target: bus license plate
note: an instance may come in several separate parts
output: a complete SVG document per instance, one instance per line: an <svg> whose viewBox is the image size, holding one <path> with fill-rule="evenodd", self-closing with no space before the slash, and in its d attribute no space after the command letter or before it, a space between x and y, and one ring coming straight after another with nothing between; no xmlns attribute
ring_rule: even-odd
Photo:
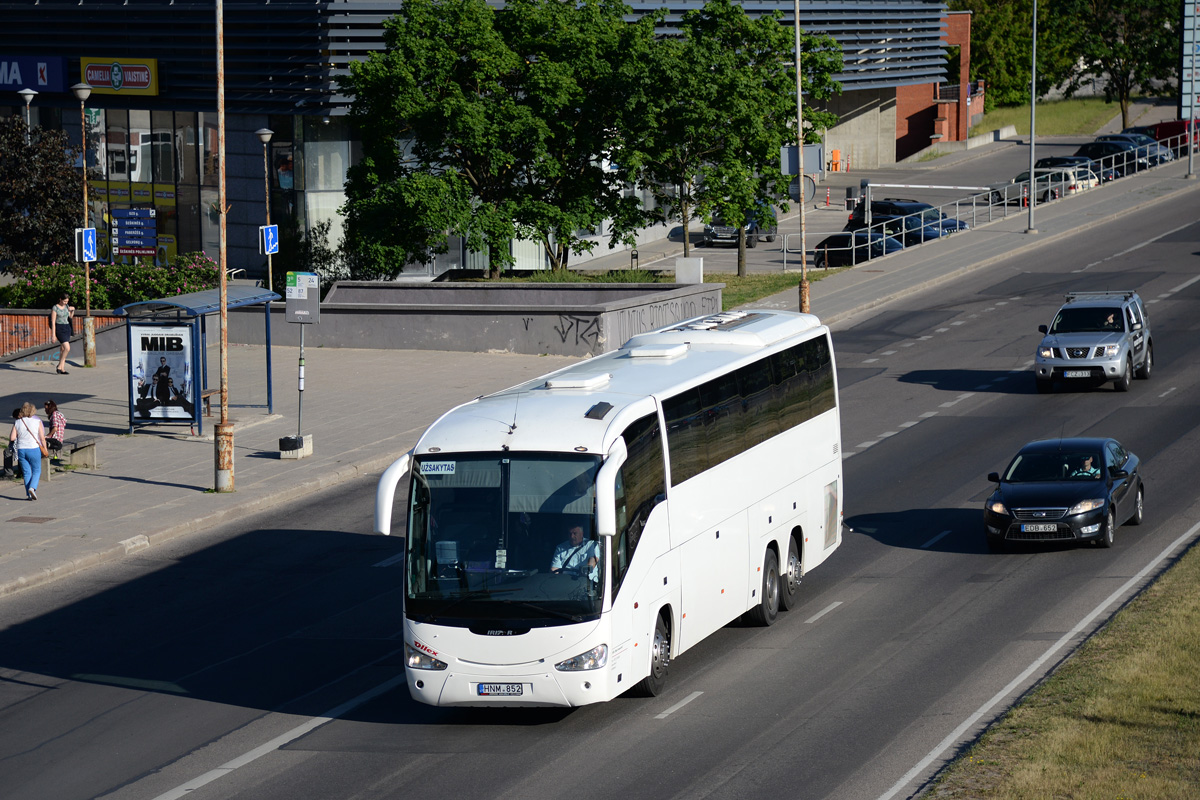
<svg viewBox="0 0 1200 800"><path fill-rule="evenodd" d="M523 694L523 685L519 683L481 683L477 685L477 694L480 696L517 696Z"/></svg>
<svg viewBox="0 0 1200 800"><path fill-rule="evenodd" d="M1090 378L1093 373L1089 370L1064 370L1064 378Z"/></svg>
<svg viewBox="0 0 1200 800"><path fill-rule="evenodd" d="M1034 533L1051 533L1057 531L1057 526L1054 524L1025 524L1021 526L1023 532Z"/></svg>

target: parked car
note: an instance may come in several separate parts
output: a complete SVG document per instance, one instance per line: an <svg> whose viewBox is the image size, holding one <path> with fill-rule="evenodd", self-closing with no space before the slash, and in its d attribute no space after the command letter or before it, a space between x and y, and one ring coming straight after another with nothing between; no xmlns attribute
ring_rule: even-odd
<svg viewBox="0 0 1200 800"><path fill-rule="evenodd" d="M1127 142L1105 141L1094 141L1083 145L1073 154L1077 156L1084 156L1099 162L1105 167L1110 167L1116 170L1123 176L1148 168L1150 164L1147 155L1137 153L1137 148L1133 143Z"/></svg>
<svg viewBox="0 0 1200 800"><path fill-rule="evenodd" d="M949 217L930 204L914 200L896 198L871 201L871 230L877 232L900 237L905 246L913 246L924 242L941 238L955 232L969 230L968 223ZM851 214L843 230L850 231L865 229L867 225L865 205L861 200Z"/></svg>
<svg viewBox="0 0 1200 800"><path fill-rule="evenodd" d="M775 242L778 232L776 217L773 210L767 206L761 206L758 213L750 217L744 225L746 233L746 247L751 248L756 247L760 239L769 242ZM719 212L713 216L712 221L705 225L702 239L698 244L711 246L718 243L727 243L736 245L738 240L738 227L725 220Z"/></svg>
<svg viewBox="0 0 1200 800"><path fill-rule="evenodd" d="M833 234L815 246L813 262L815 268L840 267L851 266L904 249L905 245L900 239L878 232L858 231Z"/></svg>
<svg viewBox="0 0 1200 800"><path fill-rule="evenodd" d="M984 505L985 536L990 550L1001 551L1010 543L1059 542L1090 542L1105 548L1113 546L1116 528L1125 523L1140 525L1144 518L1144 486L1139 472L1140 460L1116 440L1109 438L1064 438L1031 442L1022 447L1002 473L991 473L986 477L997 486Z"/></svg>
<svg viewBox="0 0 1200 800"><path fill-rule="evenodd" d="M1153 342L1150 323L1142 300L1136 291L1069 292L1050 326L1042 325L1037 328L1044 336L1036 351L1034 370L1037 389L1042 393L1053 391L1055 381L1097 385L1112 381L1116 391L1128 391L1133 377L1149 379L1153 366Z"/></svg>
<svg viewBox="0 0 1200 800"><path fill-rule="evenodd" d="M1105 134L1097 137L1095 141L1105 141L1128 142L1135 145L1138 149L1139 154L1144 154L1148 159L1151 167L1174 160L1175 156L1171 148L1161 144L1152 136L1142 133L1134 133Z"/></svg>
<svg viewBox="0 0 1200 800"><path fill-rule="evenodd" d="M1032 190L1040 203L1095 188L1100 185L1100 179L1088 167L1072 166L1033 170L1036 185ZM1018 203L1025 199L1029 190L1029 171L1025 170L1006 183L992 184L991 203Z"/></svg>
<svg viewBox="0 0 1200 800"><path fill-rule="evenodd" d="M1102 167L1100 163L1084 156L1053 156L1039 159L1035 162L1035 170L1059 167L1084 167L1090 169L1100 179L1101 183L1106 183L1120 177L1119 173L1111 167Z"/></svg>

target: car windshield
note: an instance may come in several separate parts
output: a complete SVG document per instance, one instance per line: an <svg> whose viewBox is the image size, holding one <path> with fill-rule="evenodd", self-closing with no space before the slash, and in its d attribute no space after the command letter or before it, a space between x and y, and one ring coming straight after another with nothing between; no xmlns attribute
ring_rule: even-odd
<svg viewBox="0 0 1200 800"><path fill-rule="evenodd" d="M535 624L559 624L560 619L577 620L600 613L607 542L596 537L594 485L598 457L547 453L429 454L418 459L412 474L407 541L406 613L411 617L436 621L494 619L523 619Z"/></svg>
<svg viewBox="0 0 1200 800"><path fill-rule="evenodd" d="M1054 334L1071 333L1123 331L1123 316L1120 308L1104 307L1065 307L1060 310L1049 330Z"/></svg>
<svg viewBox="0 0 1200 800"><path fill-rule="evenodd" d="M1100 480L1101 475L1100 468L1101 460L1099 454L1086 452L1070 452L1061 451L1046 453L1022 453L1017 455L1005 473L1003 480L1010 483Z"/></svg>

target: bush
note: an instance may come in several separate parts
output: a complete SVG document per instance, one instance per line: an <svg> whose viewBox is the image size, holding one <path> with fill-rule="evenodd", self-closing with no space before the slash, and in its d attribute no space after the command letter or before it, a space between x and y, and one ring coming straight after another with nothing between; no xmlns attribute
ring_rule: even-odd
<svg viewBox="0 0 1200 800"><path fill-rule="evenodd" d="M96 309L112 309L129 303L164 298L214 288L219 284L219 266L202 251L176 255L167 266L160 267L145 263L129 264L93 264L91 271L91 308ZM82 264L54 262L48 265L12 268L13 283L0 289L0 306L28 309L48 308L56 303L62 292L66 292L77 309L84 309L85 277Z"/></svg>

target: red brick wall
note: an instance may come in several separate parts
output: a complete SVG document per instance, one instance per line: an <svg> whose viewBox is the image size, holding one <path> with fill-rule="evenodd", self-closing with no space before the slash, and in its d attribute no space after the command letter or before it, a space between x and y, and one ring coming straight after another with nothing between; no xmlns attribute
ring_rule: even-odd
<svg viewBox="0 0 1200 800"><path fill-rule="evenodd" d="M901 160L918 152L928 146L932 141L937 113L933 98L934 84L922 84L898 87L896 91L896 159Z"/></svg>
<svg viewBox="0 0 1200 800"><path fill-rule="evenodd" d="M57 341L49 324L49 310L0 309L0 358L28 349L53 344ZM93 311L94 324L97 331L105 327L121 324L125 321L123 317L117 317L108 312L97 313ZM83 317L77 314L72 320L73 332L76 336L83 336ZM82 359L82 349L78 356Z"/></svg>

